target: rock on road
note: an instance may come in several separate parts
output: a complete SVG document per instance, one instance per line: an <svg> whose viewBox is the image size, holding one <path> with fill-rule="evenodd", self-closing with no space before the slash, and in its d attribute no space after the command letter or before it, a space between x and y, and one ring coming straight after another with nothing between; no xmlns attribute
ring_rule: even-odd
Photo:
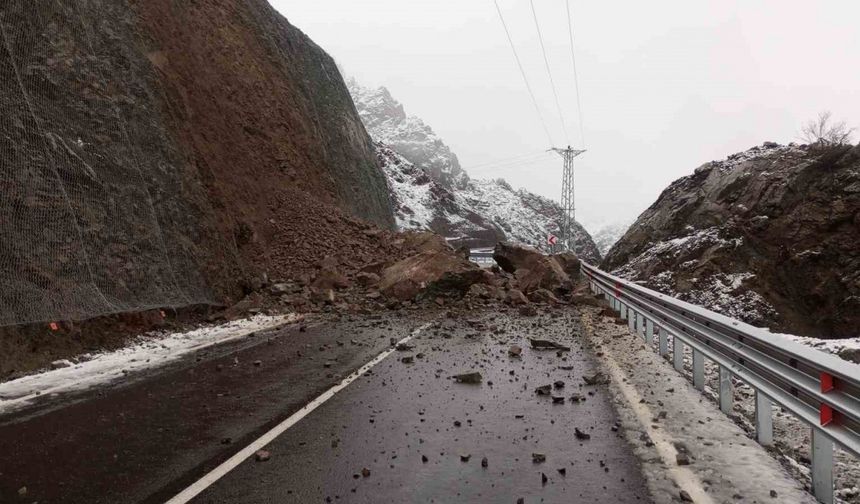
<svg viewBox="0 0 860 504"><path fill-rule="evenodd" d="M165 502L325 390L424 323L430 326L266 446L266 454L246 460L191 501L200 503L351 502L649 502L640 466L619 429L606 384L587 385L583 378L597 372L593 358L584 348L574 311L556 310L533 317L511 316L507 311L489 310L451 319L443 313L412 318L399 315L341 320L319 319L305 331L292 327L217 348L132 383L74 399L63 406L24 412L0 421L0 502L18 502L20 489L26 487L26 502ZM570 347L570 351L532 348L528 338L548 340ZM460 373L480 373L480 383L474 379L454 380ZM535 392L549 384L549 394Z"/></svg>

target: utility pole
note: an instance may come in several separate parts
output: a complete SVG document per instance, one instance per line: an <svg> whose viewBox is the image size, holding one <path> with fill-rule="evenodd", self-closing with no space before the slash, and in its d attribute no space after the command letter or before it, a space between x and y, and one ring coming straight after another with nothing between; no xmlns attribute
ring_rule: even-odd
<svg viewBox="0 0 860 504"><path fill-rule="evenodd" d="M575 217L574 194L574 158L587 151L574 149L569 146L565 149L553 148L550 149L563 157L564 161L561 204L563 212L560 234L561 244L563 250L570 250L574 249L573 224Z"/></svg>

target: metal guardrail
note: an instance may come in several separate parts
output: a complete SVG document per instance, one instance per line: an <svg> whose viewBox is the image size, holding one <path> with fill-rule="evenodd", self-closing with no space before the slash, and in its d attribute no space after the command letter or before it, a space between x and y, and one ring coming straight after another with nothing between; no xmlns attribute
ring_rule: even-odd
<svg viewBox="0 0 860 504"><path fill-rule="evenodd" d="M470 254L470 260L479 264L494 264L495 262L492 251L488 252L484 252L472 251Z"/></svg>
<svg viewBox="0 0 860 504"><path fill-rule="evenodd" d="M706 309L665 295L612 275L584 262L580 269L589 280L592 291L607 297L611 307L627 320L630 331L644 339L651 346L657 333L658 349L660 356L669 356L669 336L672 340L672 361L676 370L682 371L684 363L684 344L692 349L693 384L698 390L705 391L704 359L708 358L719 366L719 407L725 414L732 410L732 375L755 389L755 424L757 441L766 447L773 443L772 403L776 403L810 426L812 434L812 492L820 502L830 504L834 501L833 478L833 442L860 459L860 366Z"/></svg>

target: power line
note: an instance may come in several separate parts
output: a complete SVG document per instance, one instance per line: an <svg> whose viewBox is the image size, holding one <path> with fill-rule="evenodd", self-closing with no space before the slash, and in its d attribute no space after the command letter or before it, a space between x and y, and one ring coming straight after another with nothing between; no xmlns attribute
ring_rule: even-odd
<svg viewBox="0 0 860 504"><path fill-rule="evenodd" d="M574 41L572 25L572 18L570 8L570 1L566 0L570 44L570 48L572 60L576 94L577 108L580 130L582 146L585 149L584 127L582 115L582 110L580 96L574 45Z"/></svg>
<svg viewBox="0 0 860 504"><path fill-rule="evenodd" d="M512 164L527 161L531 158L544 157L547 153L547 151L543 150L541 151L508 158L504 158L496 160L482 162L474 165L467 166L468 169L482 168L490 166L496 166L508 164Z"/></svg>
<svg viewBox="0 0 860 504"><path fill-rule="evenodd" d="M531 166L549 161L548 157L541 156L541 157L527 159L519 161L496 165L483 166L478 168L472 167L468 167L468 171L472 172L478 170L487 171L485 170L502 171L509 170L515 168L521 168Z"/></svg>
<svg viewBox="0 0 860 504"><path fill-rule="evenodd" d="M541 113L540 108L530 85L528 81L522 65L517 53L507 26L505 22L501 11L496 0L494 0L494 3L511 48L515 59L529 94L533 103L539 119L551 146L554 144L548 128Z"/></svg>
<svg viewBox="0 0 860 504"><path fill-rule="evenodd" d="M539 39L540 46L542 51L543 57L554 97L556 106L558 112L565 138L565 142L569 140L567 131L557 92L552 75L539 24L534 6L534 0L530 0L530 4L535 24Z"/></svg>

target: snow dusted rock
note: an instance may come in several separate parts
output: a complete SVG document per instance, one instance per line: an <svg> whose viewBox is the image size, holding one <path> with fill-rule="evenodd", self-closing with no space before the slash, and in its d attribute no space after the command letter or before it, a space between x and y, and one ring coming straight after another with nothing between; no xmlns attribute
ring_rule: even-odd
<svg viewBox="0 0 860 504"><path fill-rule="evenodd" d="M592 231L593 240L598 249L601 256L605 256L614 244L622 237L632 224L632 221L624 221L601 225L598 227L589 227Z"/></svg>
<svg viewBox="0 0 860 504"><path fill-rule="evenodd" d="M373 140L379 163L388 181L397 229L431 230L469 247L492 247L497 241L508 240L542 247L547 234L558 234L563 211L557 203L524 190L514 190L504 179L484 180L472 179L462 170L456 157L438 136L418 118L406 115L401 104L394 100L385 88L366 89L350 78L348 85L360 116ZM574 223L574 252L589 262L599 262L600 254L590 235L579 223Z"/></svg>
<svg viewBox="0 0 860 504"><path fill-rule="evenodd" d="M361 118L368 132L374 140L385 143L408 159L419 169L427 173L446 188L464 188L469 178L462 169L456 156L421 118L406 114L402 105L394 99L386 88L382 87L371 89L360 86L354 79L348 79L347 84Z"/></svg>
<svg viewBox="0 0 860 504"><path fill-rule="evenodd" d="M855 336L860 319L860 147L843 146L824 150L791 144L787 146L768 143L708 164L673 182L609 251L601 267L666 293L753 324L766 325L781 332L828 337Z"/></svg>

